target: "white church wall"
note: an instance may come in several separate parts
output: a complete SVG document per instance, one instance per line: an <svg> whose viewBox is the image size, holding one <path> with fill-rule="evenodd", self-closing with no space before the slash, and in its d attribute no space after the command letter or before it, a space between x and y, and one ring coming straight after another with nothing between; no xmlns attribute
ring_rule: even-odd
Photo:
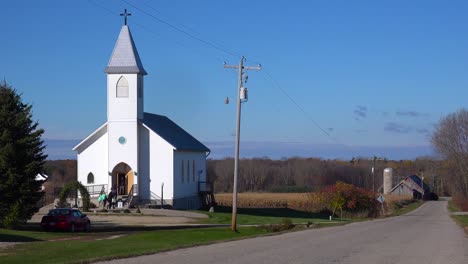
<svg viewBox="0 0 468 264"><path fill-rule="evenodd" d="M108 165L109 171L112 171L116 165L124 161L133 171L138 173L138 121L134 121L125 121L119 122L115 121L111 122L108 122L108 138L109 160ZM124 142L120 142L118 138L123 137L125 138ZM135 177L133 183L138 184L137 177Z"/></svg>
<svg viewBox="0 0 468 264"><path fill-rule="evenodd" d="M150 188L150 181L151 183L150 174L150 133L147 128L140 124L138 132L139 136L139 161L138 181L139 195L140 199L145 200L151 199Z"/></svg>
<svg viewBox="0 0 468 264"><path fill-rule="evenodd" d="M149 168L150 172L150 190L154 193L159 196L161 195L161 186L164 182L164 199L172 199L174 195L173 188L173 147L158 135L151 130L149 140L150 138L150 163Z"/></svg>
<svg viewBox="0 0 468 264"><path fill-rule="evenodd" d="M99 138L94 141L94 144L89 145L87 148L78 153L77 160L77 177L80 182L85 185L89 185L108 184L108 172L107 168L108 158L107 148L108 140L107 133L103 133ZM89 173L93 173L94 177L94 183L87 184L87 178Z"/></svg>
<svg viewBox="0 0 468 264"><path fill-rule="evenodd" d="M137 92L138 78L139 78L137 74L108 74L107 76L108 80L107 81L108 86L107 93L108 121L112 121L116 120L120 121L125 120L134 120L138 118L138 113L141 109L140 118L143 118L142 111L142 105L140 109L137 107L138 97ZM117 83L122 76L127 80L129 88L128 91L128 97L117 97L116 90L117 92ZM140 79L141 84L144 83Z"/></svg>
<svg viewBox="0 0 468 264"><path fill-rule="evenodd" d="M187 197L198 196L198 181L206 181L206 163L205 152L174 151L174 187L175 199L180 198ZM195 168L192 166L195 162ZM182 178L182 173L183 175L183 181Z"/></svg>

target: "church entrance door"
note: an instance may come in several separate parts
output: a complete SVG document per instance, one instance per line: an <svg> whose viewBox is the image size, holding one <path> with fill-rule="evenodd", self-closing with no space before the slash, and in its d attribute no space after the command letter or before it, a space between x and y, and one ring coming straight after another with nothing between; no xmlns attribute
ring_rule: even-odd
<svg viewBox="0 0 468 264"><path fill-rule="evenodd" d="M125 163L121 162L115 166L112 172L112 188L115 188L117 191L117 195L126 195L129 193L130 189L132 186L134 181L133 180L134 175L133 171L129 165Z"/></svg>

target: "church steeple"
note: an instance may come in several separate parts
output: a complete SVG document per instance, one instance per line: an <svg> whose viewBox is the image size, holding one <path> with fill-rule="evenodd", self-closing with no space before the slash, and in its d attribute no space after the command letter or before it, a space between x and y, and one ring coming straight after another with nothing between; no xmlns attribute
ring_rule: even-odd
<svg viewBox="0 0 468 264"><path fill-rule="evenodd" d="M108 64L105 70L106 73L111 74L134 74L147 75L147 73L144 69L139 56L134 42L130 31L128 25L123 25L116 43L110 59Z"/></svg>

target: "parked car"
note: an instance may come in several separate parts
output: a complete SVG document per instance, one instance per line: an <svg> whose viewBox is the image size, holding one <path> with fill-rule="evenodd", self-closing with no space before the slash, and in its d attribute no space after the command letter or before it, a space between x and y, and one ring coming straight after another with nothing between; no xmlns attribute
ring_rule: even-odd
<svg viewBox="0 0 468 264"><path fill-rule="evenodd" d="M42 217L41 223L41 227L47 231L53 229L68 231L74 232L78 230L89 231L91 227L91 222L89 218L78 209L66 208L59 208L50 210L48 214Z"/></svg>

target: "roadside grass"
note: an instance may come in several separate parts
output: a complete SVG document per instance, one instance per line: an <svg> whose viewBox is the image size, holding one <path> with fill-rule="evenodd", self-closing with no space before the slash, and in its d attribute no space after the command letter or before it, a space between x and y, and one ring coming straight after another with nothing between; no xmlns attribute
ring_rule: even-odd
<svg viewBox="0 0 468 264"><path fill-rule="evenodd" d="M392 210L394 211L389 215L388 215L389 217L403 215L412 211L416 209L422 205L423 203L423 201L417 200L413 200L413 202L407 204L401 207Z"/></svg>
<svg viewBox="0 0 468 264"><path fill-rule="evenodd" d="M448 203L448 207L447 207L450 212L457 212L461 210L457 207L457 205L452 201L454 200L449 200Z"/></svg>
<svg viewBox="0 0 468 264"><path fill-rule="evenodd" d="M454 215L452 214L451 216L455 221L458 224L463 227L466 233L468 234L468 215ZM461 211L459 207L451 200L449 200L448 203L448 210L453 213L453 212L457 212Z"/></svg>
<svg viewBox="0 0 468 264"><path fill-rule="evenodd" d="M19 244L15 246L0 250L0 263L87 263L98 260L106 260L154 253L198 245L208 244L214 242L224 241L256 236L269 233L267 231L253 227L240 227L236 233L227 228L205 228L176 230L153 231L133 233L119 237L114 238L110 237L100 237L101 240L84 237L76 240L58 241L44 241ZM34 232L23 231L22 236L26 237L30 236L32 240L39 238ZM76 234L69 234L69 236L76 236Z"/></svg>
<svg viewBox="0 0 468 264"><path fill-rule="evenodd" d="M456 222L463 226L463 227L467 227L468 225L468 215L455 215L451 216L456 220Z"/></svg>
<svg viewBox="0 0 468 264"><path fill-rule="evenodd" d="M237 224L242 225L255 225L280 224L286 218L291 220L295 224L299 223L318 222L325 222L329 220L327 215L316 213L310 213L287 208L238 208L237 213ZM208 224L231 224L232 208L230 207L220 206L215 208L215 212L211 213L200 210L195 211L201 213L208 215L209 218L205 219L200 219L197 223ZM349 219L343 219L343 221L349 221Z"/></svg>

